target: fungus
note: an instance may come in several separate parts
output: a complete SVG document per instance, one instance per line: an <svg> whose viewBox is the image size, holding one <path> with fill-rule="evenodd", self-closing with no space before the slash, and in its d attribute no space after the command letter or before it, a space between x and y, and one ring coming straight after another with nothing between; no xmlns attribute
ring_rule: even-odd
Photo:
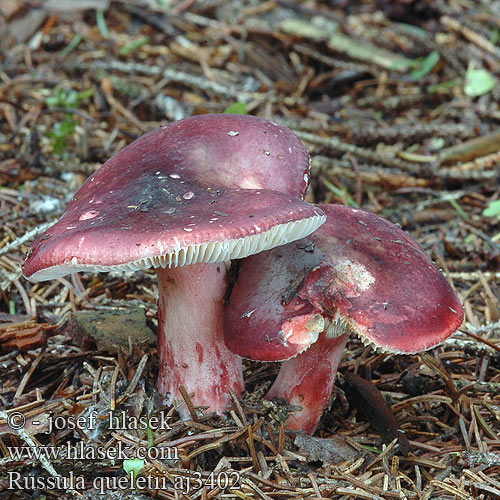
<svg viewBox="0 0 500 500"><path fill-rule="evenodd" d="M225 342L231 351L245 358L266 361L283 361L277 378L267 394L267 398L278 397L303 408L288 418L287 428L313 433L332 392L338 365L350 332L357 334L363 342L383 351L393 353L414 353L432 348L443 341L460 327L463 319L462 307L453 290L422 249L410 236L390 222L368 212L339 205L318 205L327 216L325 224L306 238L243 260L225 314Z"/></svg>
<svg viewBox="0 0 500 500"><path fill-rule="evenodd" d="M181 382L189 393L193 392L195 405L209 406L211 411L224 412L229 401L228 388L239 395L243 388L241 360L226 348L223 341L223 299L227 283L225 261L250 255L302 237L315 230L325 219L321 210L299 199L307 187L308 155L301 143L289 130L257 117L234 115L202 115L175 122L142 136L103 164L82 186L68 205L61 219L34 242L23 265L24 276L33 281L52 279L78 271L134 270L155 267L158 279L158 345L159 367L158 390L170 403L181 398L178 386Z"/></svg>

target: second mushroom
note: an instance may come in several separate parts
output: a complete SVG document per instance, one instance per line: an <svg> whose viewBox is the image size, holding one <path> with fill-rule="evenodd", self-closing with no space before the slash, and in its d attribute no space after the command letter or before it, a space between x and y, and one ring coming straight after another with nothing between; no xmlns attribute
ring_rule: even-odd
<svg viewBox="0 0 500 500"><path fill-rule="evenodd" d="M339 205L319 205L327 217L326 223L306 238L243 260L225 314L225 341L230 350L244 358L265 361L283 361L278 375L266 398L278 397L303 409L288 416L287 425L289 429L313 433L331 395L339 362L350 333L356 334L366 343L386 352L399 353L414 353L434 347L458 329L463 319L463 311L456 294L419 245L403 231L388 221L369 212Z"/></svg>

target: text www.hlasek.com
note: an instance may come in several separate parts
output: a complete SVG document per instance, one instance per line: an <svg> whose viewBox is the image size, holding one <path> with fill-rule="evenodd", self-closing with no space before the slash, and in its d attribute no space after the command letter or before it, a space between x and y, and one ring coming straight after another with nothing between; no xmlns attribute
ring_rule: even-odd
<svg viewBox="0 0 500 500"><path fill-rule="evenodd" d="M174 460L178 459L178 450L174 447L149 447L144 446L132 447L126 446L120 441L114 446L109 447L97 446L92 446L83 442L79 442L75 444L68 442L64 445L56 447L54 446L43 446L31 447L27 446L15 447L7 447L10 458L14 460L39 460L45 458L49 460L63 459L74 460L125 460L131 458L147 459Z"/></svg>

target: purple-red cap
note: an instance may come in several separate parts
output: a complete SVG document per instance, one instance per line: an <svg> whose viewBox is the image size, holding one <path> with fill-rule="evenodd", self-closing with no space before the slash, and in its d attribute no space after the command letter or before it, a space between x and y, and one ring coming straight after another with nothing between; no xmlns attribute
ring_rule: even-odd
<svg viewBox="0 0 500 500"><path fill-rule="evenodd" d="M175 267L200 262L216 262L242 257L292 241L314 231L325 219L321 210L299 199L307 186L308 156L300 141L286 128L256 117L241 115L203 115L175 122L143 136L122 150L109 160L86 181L68 205L61 219L34 242L23 265L24 277L37 281L56 278L75 271L134 270L149 267Z"/></svg>
<svg viewBox="0 0 500 500"><path fill-rule="evenodd" d="M246 358L270 361L287 359L307 349L324 330L327 337L333 337L347 331L355 332L366 342L385 351L400 353L413 353L428 349L440 343L459 328L463 320L463 311L456 294L419 245L403 231L388 221L366 211L338 205L319 205L327 217L326 223L308 237L243 261L226 313L225 324L225 340L230 350Z"/></svg>

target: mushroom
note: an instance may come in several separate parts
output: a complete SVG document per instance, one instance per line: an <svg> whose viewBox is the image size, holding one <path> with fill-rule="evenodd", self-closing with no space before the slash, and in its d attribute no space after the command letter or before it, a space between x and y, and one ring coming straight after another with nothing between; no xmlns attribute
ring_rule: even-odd
<svg viewBox="0 0 500 500"><path fill-rule="evenodd" d="M308 237L243 260L225 312L225 343L231 351L245 358L266 361L283 361L278 376L266 396L281 398L303 409L289 416L286 424L289 429L313 433L331 394L339 362L350 332L357 334L363 342L383 351L393 353L416 353L436 346L457 330L463 320L462 307L453 290L422 249L410 236L390 222L369 212L339 205L318 205L327 216L326 223Z"/></svg>
<svg viewBox="0 0 500 500"><path fill-rule="evenodd" d="M158 344L159 367L158 390L170 403L181 398L178 386L181 382L188 392L193 392L195 405L209 406L211 411L224 412L229 401L228 388L239 395L243 388L241 360L225 347L223 339L223 300L227 283L225 261L244 257L303 237L316 229L326 219L319 208L300 200L308 182L308 155L301 143L288 129L257 117L237 115L202 115L175 122L142 136L103 164L82 186L68 205L61 219L34 242L23 264L24 276L33 281L52 279L78 271L136 270L154 267L158 278Z"/></svg>

